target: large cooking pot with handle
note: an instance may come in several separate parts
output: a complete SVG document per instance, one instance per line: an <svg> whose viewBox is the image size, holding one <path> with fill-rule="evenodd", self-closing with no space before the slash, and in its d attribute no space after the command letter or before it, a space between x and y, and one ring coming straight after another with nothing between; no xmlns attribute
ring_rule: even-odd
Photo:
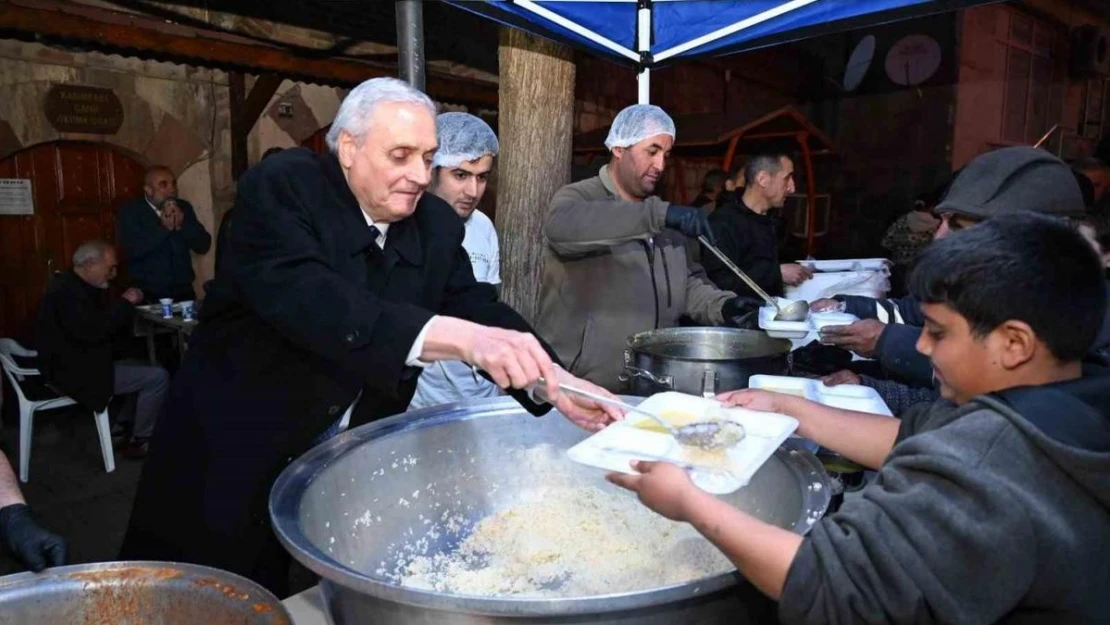
<svg viewBox="0 0 1110 625"><path fill-rule="evenodd" d="M789 340L771 338L761 331L726 328L698 327L679 327L640 332L629 337L624 354L624 369L621 379L627 393L646 397L665 390L705 396L748 387L748 378L754 374L785 375L789 372L789 360L792 344Z"/></svg>
<svg viewBox="0 0 1110 625"><path fill-rule="evenodd" d="M0 625L65 624L168 625L292 625L291 617L279 600L258 584L232 573L208 567L182 563L142 561L124 561L73 565L51 568L41 573L26 572L0 577Z"/></svg>

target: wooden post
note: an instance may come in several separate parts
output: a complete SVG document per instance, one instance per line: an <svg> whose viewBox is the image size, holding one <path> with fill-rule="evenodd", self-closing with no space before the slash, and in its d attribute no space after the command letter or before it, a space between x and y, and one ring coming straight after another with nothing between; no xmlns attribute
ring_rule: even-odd
<svg viewBox="0 0 1110 625"><path fill-rule="evenodd" d="M283 80L281 76L274 74L263 74L258 76L248 95L245 88L245 76L239 72L229 72L229 96L232 170L233 180L237 180L248 167L247 140L250 132Z"/></svg>
<svg viewBox="0 0 1110 625"><path fill-rule="evenodd" d="M498 122L500 147L498 160L497 227L501 250L502 299L531 322L535 320L542 270L544 246L543 225L549 202L556 191L570 181L571 152L573 135L575 67L570 48L505 26L501 30L499 56L500 90Z"/></svg>

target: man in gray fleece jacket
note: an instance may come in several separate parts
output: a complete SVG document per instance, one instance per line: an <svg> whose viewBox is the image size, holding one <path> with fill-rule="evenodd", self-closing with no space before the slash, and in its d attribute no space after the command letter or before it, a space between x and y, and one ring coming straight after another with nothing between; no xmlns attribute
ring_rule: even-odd
<svg viewBox="0 0 1110 625"><path fill-rule="evenodd" d="M917 348L931 359L944 399L911 410L900 420L828 408L799 398L758 391L738 391L722 398L727 404L791 415L799 419L799 433L879 473L875 480L834 514L818 521L805 538L758 520L696 489L682 469L661 463L638 463L639 475L610 477L614 482L638 492L641 502L672 519L690 522L729 557L748 581L779 602L779 618L784 624L929 623L1096 623L1110 618L1110 370L1080 363L1102 322L1106 304L1099 260L1072 225L1051 216L1016 214L992 219L931 245L909 281L923 308L925 329Z"/></svg>
<svg viewBox="0 0 1110 625"><path fill-rule="evenodd" d="M624 389L619 378L623 370L623 349L630 334L678 325L683 314L704 325L731 324L741 316L758 309L759 301L719 289L709 281L700 265L687 257L687 237L712 236L707 219L700 209L671 204L652 195L676 136L673 121L661 108L649 105L632 105L617 114L606 142L612 157L596 177L563 187L553 196L544 229L547 242L536 331L554 348L571 373L617 393Z"/></svg>

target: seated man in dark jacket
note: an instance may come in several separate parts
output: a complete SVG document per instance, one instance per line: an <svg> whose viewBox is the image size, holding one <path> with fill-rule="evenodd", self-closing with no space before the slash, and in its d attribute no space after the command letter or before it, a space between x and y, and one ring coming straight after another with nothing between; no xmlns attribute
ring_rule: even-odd
<svg viewBox="0 0 1110 625"><path fill-rule="evenodd" d="M752 584L779 602L779 621L784 624L1102 623L1110 612L1110 540L1105 539L1110 522L1110 371L1080 363L1101 325L1106 306L1102 274L1096 255L1065 220L1026 213L998 217L932 245L910 278L910 289L923 304L926 326L918 345L936 369L944 400L919 406L898 420L827 407L802 398L759 391L737 391L722 398L727 404L791 415L799 420L799 434L878 472L875 480L833 514L816 522L805 537L760 521L697 489L682 469L665 463L640 463L640 475L619 475L610 479L638 492L642 502L672 519L689 522L722 550Z"/></svg>
<svg viewBox="0 0 1110 625"><path fill-rule="evenodd" d="M727 190L717 202L717 208L709 217L710 226L719 249L765 291L772 296L783 296L785 286L795 286L812 277L812 270L795 263L780 264L778 248L779 234L776 219L768 214L771 209L782 208L788 195L794 192L794 166L789 156L778 152L754 155L743 168L735 167L728 186L734 187ZM709 278L720 288L740 294L757 296L741 279L712 254L702 254L703 265ZM743 188L738 183L741 175L744 181Z"/></svg>
<svg viewBox="0 0 1110 625"><path fill-rule="evenodd" d="M143 293L137 288L127 289L120 298L110 298L107 293L110 281L115 277L118 263L114 247L102 241L89 241L80 245L73 255L73 270L56 275L40 304L37 327L37 342L41 371L51 386L91 410L102 411L114 394L138 393L131 441L122 453L130 457L141 457L146 454L147 444L168 388L168 373L159 367L114 360L115 342L131 328L135 305L142 301Z"/></svg>
<svg viewBox="0 0 1110 625"><path fill-rule="evenodd" d="M174 174L166 167L158 166L147 171L144 181L144 196L131 201L120 207L117 224L117 236L127 264L127 273L132 282L142 289L147 301L155 302L163 297L185 302L195 298L193 283L195 277L190 253L205 254L211 246L211 236L199 222L190 203L177 197L177 188Z"/></svg>

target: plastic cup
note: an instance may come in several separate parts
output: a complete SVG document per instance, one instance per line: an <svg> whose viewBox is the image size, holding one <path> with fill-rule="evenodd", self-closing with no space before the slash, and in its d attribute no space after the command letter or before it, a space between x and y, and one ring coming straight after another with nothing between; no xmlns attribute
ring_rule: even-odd
<svg viewBox="0 0 1110 625"><path fill-rule="evenodd" d="M194 301L182 301L181 303L182 317L184 321L190 321L195 319L195 310Z"/></svg>
<svg viewBox="0 0 1110 625"><path fill-rule="evenodd" d="M161 308L162 318L169 319L173 318L173 300L170 298L163 298L159 300Z"/></svg>

